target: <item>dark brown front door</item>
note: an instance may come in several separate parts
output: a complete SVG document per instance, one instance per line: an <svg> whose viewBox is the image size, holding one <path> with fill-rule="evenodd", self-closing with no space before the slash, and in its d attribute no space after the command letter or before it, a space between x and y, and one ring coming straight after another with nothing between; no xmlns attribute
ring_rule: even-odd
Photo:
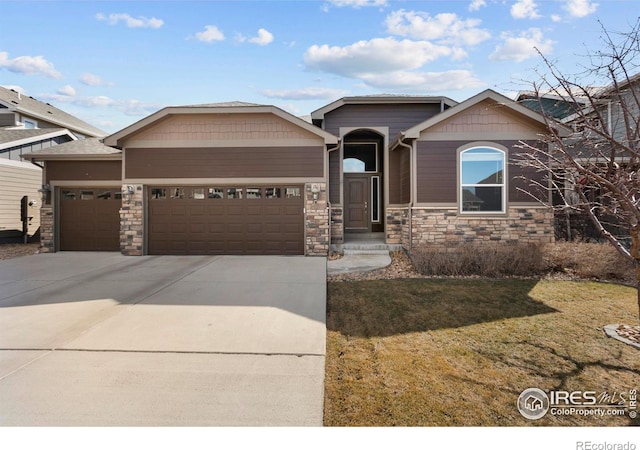
<svg viewBox="0 0 640 450"><path fill-rule="evenodd" d="M350 175L345 177L345 228L355 230L369 230L370 226L370 222L368 209L370 176L364 175Z"/></svg>
<svg viewBox="0 0 640 450"><path fill-rule="evenodd" d="M120 251L120 217L119 212L122 203L120 187L94 188L60 188L59 201L60 251Z"/></svg>
<svg viewBox="0 0 640 450"><path fill-rule="evenodd" d="M297 255L304 254L304 186L269 185L265 186L246 185L242 186L153 187L148 189L149 221L148 253L185 255L246 254Z"/></svg>

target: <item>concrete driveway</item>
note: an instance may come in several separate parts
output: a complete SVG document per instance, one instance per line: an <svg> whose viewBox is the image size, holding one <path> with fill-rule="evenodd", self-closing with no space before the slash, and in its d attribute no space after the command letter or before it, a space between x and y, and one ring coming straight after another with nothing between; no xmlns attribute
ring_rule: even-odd
<svg viewBox="0 0 640 450"><path fill-rule="evenodd" d="M326 258L251 256L162 256L128 257L113 253L67 253L34 255L0 262L0 425L95 426L173 426L297 425L316 426L322 425L326 324Z"/></svg>

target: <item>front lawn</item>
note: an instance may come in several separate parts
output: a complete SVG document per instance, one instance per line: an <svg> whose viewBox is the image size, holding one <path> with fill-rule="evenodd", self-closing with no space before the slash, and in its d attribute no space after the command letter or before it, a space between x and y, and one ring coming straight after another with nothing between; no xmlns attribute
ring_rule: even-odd
<svg viewBox="0 0 640 450"><path fill-rule="evenodd" d="M424 279L333 282L328 283L327 347L325 393L325 426L621 426L640 423L627 417L554 416L550 413L536 422L522 417L515 405L523 389L534 387L546 390L572 390L618 393L640 388L640 351L603 335L602 326L612 323L637 324L636 289L619 285L591 282L517 280Z"/></svg>

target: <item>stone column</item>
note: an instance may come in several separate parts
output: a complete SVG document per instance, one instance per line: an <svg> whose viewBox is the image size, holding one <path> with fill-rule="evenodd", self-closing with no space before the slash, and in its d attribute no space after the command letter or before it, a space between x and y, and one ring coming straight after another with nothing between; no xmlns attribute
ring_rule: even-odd
<svg viewBox="0 0 640 450"><path fill-rule="evenodd" d="M51 253L55 251L54 230L54 214L52 205L43 205L40 209L40 251L43 253Z"/></svg>
<svg viewBox="0 0 640 450"><path fill-rule="evenodd" d="M305 206L306 210L305 217L305 235L306 237L305 250L306 255L313 256L327 256L329 252L329 212L327 202L327 196L326 183L310 183L305 186ZM313 199L315 195L318 199ZM318 191L314 194L314 190Z"/></svg>
<svg viewBox="0 0 640 450"><path fill-rule="evenodd" d="M123 185L122 190L123 194L122 199L122 206L120 210L120 242L121 254L129 256L141 256L143 253L144 231L143 221L144 213L143 198L144 190L143 185L133 185L134 192L129 194L127 190L130 185Z"/></svg>

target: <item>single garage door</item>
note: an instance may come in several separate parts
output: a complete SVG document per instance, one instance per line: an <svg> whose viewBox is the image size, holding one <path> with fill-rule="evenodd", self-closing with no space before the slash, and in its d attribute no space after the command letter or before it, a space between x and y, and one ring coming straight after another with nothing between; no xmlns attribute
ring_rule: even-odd
<svg viewBox="0 0 640 450"><path fill-rule="evenodd" d="M59 204L60 244L60 250L67 251L120 251L120 217L119 213L122 203L122 198L119 186L106 188L60 188Z"/></svg>
<svg viewBox="0 0 640 450"><path fill-rule="evenodd" d="M257 186L148 187L149 222L148 227L148 254L161 254L194 255L199 254L299 255L304 254L304 241L303 186Z"/></svg>

